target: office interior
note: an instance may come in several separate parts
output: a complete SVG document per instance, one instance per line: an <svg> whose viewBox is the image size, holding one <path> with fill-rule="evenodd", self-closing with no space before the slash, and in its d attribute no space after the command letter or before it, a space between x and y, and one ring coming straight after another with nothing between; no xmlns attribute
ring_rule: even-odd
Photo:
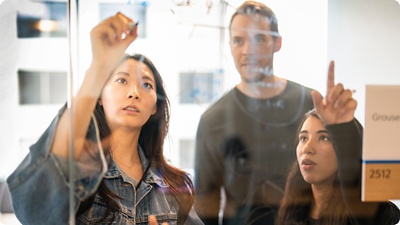
<svg viewBox="0 0 400 225"><path fill-rule="evenodd" d="M5 181L29 151L29 146L37 140L62 106L79 85L90 62L90 31L99 21L120 11L139 21L139 38L128 48L127 53L137 52L148 56L156 65L164 79L171 103L170 131L165 146L165 157L174 165L193 175L194 153L196 130L201 114L215 101L234 86L240 79L230 54L228 25L230 17L243 0L102 0L78 1L78 11L68 14L68 0L2 0L0 4L0 126L2 130L0 137L0 201L1 205L0 224L19 224L12 211ZM341 82L356 91L354 95L358 102L356 117L363 124L365 120L365 86L371 84L400 85L400 1L389 0L260 0L276 12L283 41L281 52L275 53L274 70L276 75L302 84L324 93L326 86L326 77L329 60L335 60L336 81ZM69 46L69 30L71 26L76 43ZM70 60L70 46L76 51L74 57ZM76 23L68 24L70 17L76 18ZM69 70L71 61L75 66L73 73ZM400 200L393 199L395 203L400 207Z"/></svg>

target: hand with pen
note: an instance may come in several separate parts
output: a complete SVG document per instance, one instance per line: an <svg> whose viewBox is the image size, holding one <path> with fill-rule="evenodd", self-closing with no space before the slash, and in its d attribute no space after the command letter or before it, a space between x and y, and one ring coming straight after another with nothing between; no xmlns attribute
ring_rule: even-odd
<svg viewBox="0 0 400 225"><path fill-rule="evenodd" d="M124 56L125 52L128 47L137 37L137 24L131 19L123 14L119 12L113 16L106 19L99 24L91 30L92 58L91 68L101 66L102 71L107 72L106 74L110 74L120 62ZM108 78L106 76L106 81Z"/></svg>

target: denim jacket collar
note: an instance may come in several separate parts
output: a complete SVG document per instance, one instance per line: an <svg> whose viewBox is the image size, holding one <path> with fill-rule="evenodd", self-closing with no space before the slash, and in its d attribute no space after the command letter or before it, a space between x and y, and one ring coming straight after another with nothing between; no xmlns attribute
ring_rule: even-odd
<svg viewBox="0 0 400 225"><path fill-rule="evenodd" d="M161 176L160 172L155 168L151 166L147 172L144 176L143 181L144 182L148 184L155 184L163 188L169 187L167 186L169 185L165 183ZM104 179L108 179L115 178L121 176L121 173L113 160L112 159L108 169L105 174ZM139 155L140 158L142 163L142 167L144 170L148 167L150 162L149 161L146 157L144 152L140 145L138 145L138 149Z"/></svg>

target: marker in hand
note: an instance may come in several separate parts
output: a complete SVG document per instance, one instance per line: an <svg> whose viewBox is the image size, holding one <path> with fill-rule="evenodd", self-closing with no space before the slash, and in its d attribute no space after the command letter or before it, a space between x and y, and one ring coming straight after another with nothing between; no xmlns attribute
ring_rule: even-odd
<svg viewBox="0 0 400 225"><path fill-rule="evenodd" d="M135 22L130 22L128 23L129 31L132 31L134 28L138 26L139 22L133 23Z"/></svg>
<svg viewBox="0 0 400 225"><path fill-rule="evenodd" d="M117 14L118 18L122 20L126 25L127 23L128 29L127 33L122 33L121 38L121 39L125 39L127 34L129 34L138 26L139 22L136 22L136 23L132 21L122 14L123 13L118 12Z"/></svg>

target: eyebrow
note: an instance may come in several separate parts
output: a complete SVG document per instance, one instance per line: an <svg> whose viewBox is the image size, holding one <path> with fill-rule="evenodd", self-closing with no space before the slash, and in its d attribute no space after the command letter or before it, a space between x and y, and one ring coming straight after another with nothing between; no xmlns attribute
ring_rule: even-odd
<svg viewBox="0 0 400 225"><path fill-rule="evenodd" d="M117 75L122 74L123 75L130 76L130 74L126 72L122 71L120 71L115 74Z"/></svg>
<svg viewBox="0 0 400 225"><path fill-rule="evenodd" d="M315 133L320 134L324 133L322 134L328 134L327 130L319 130ZM301 130L299 133L299 134L308 133L310 133L306 130Z"/></svg>

